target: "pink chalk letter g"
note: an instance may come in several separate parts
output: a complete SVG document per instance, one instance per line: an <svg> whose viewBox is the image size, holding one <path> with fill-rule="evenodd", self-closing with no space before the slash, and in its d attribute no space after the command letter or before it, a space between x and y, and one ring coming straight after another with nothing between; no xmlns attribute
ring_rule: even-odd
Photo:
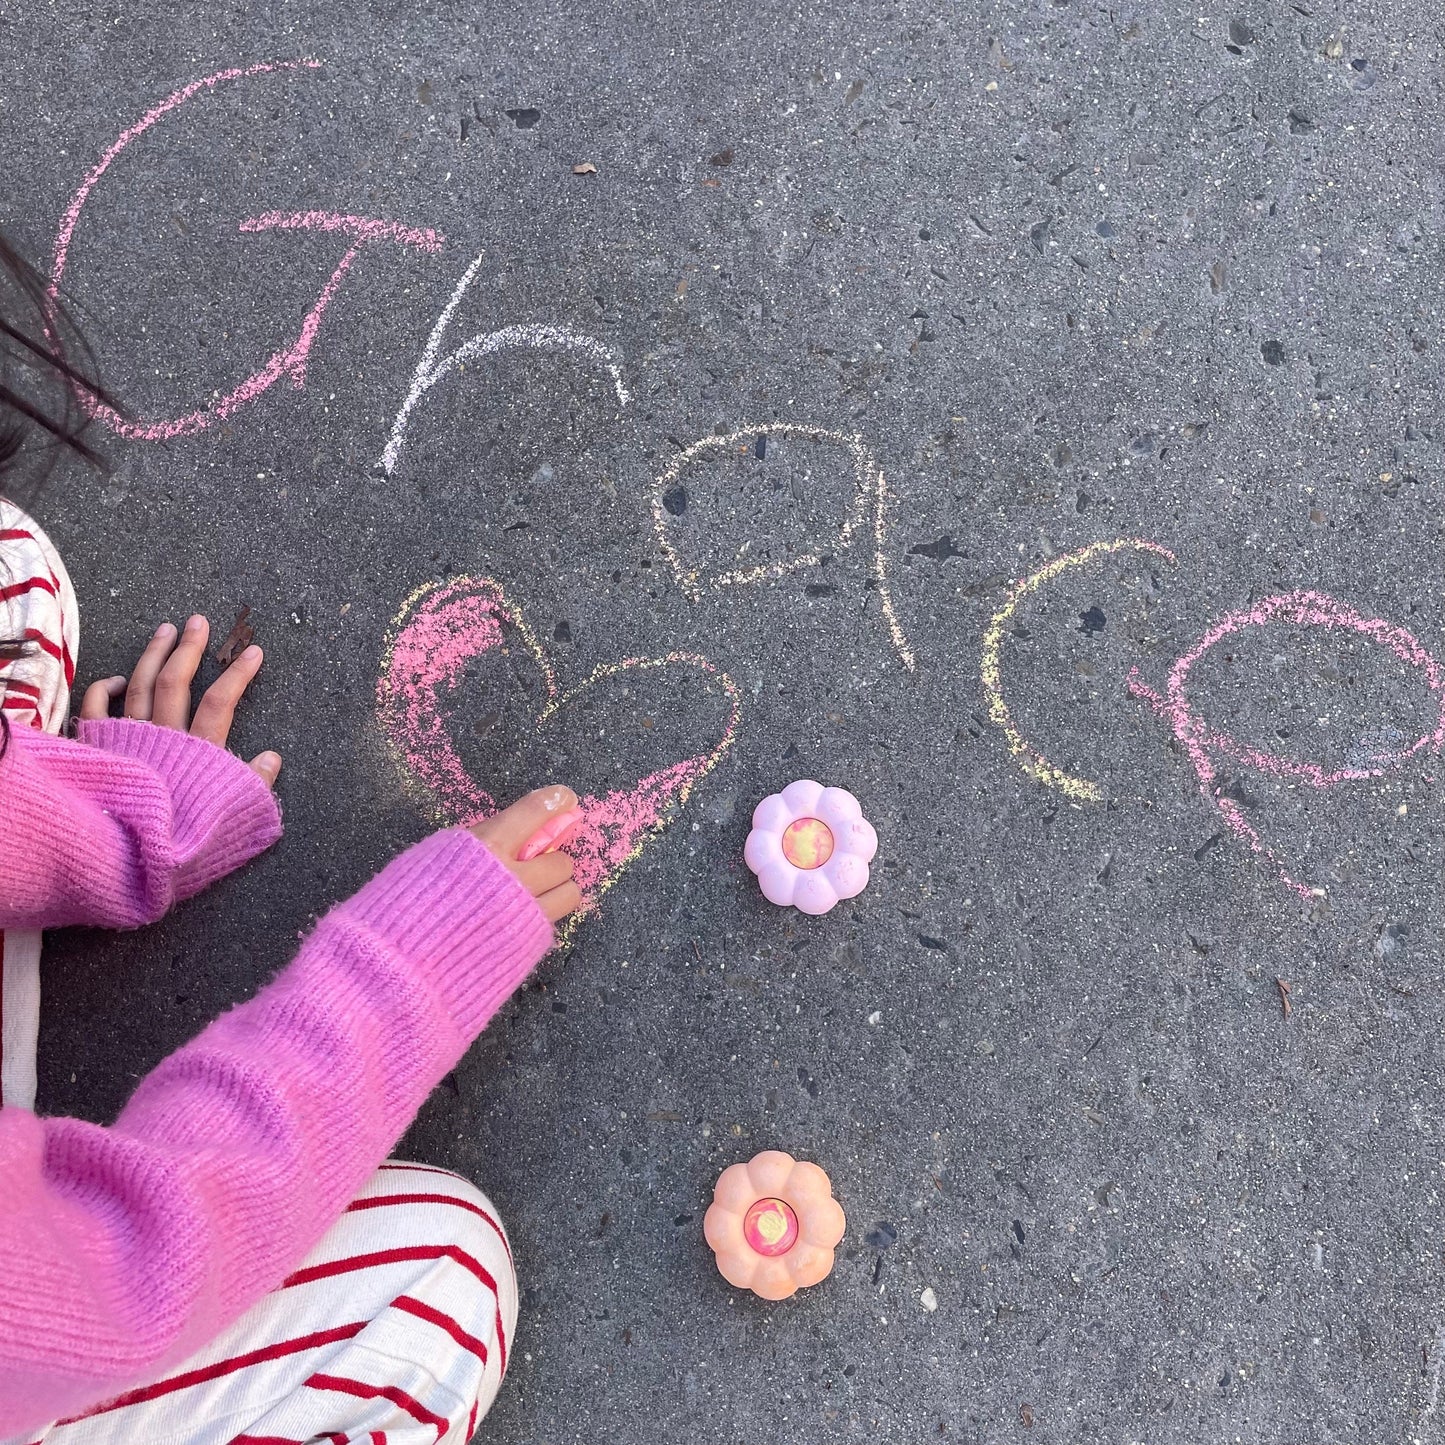
<svg viewBox="0 0 1445 1445"><path fill-rule="evenodd" d="M395 222L322 211L290 213L271 212L241 221L239 229L247 234L276 229L336 232L350 239L348 247L303 320L295 339L274 353L265 364L209 405L181 416L162 420L127 420L81 387L78 394L89 413L119 435L142 440L163 440L196 434L258 398L284 375L298 388L304 385L308 359L326 309L364 244L385 240L431 252L439 251L444 239L434 230L403 226ZM92 189L121 152L160 119L198 93L232 81L279 71L320 68L316 60L299 60L223 70L186 85L158 104L113 142L74 193L55 238L48 297L52 306L56 303L76 225Z"/></svg>

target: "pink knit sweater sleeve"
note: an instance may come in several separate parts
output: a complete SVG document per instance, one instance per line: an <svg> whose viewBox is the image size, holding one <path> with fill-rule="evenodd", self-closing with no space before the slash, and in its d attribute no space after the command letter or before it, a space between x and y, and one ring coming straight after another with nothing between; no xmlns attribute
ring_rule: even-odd
<svg viewBox="0 0 1445 1445"><path fill-rule="evenodd" d="M400 856L356 895L327 914L289 967L255 998L229 1011L145 1078L113 1127L0 1111L0 1437L76 1412L160 1374L212 1338L297 1266L396 1142L422 1102L550 945L552 930L529 892L470 833L455 830L434 835Z"/></svg>
<svg viewBox="0 0 1445 1445"><path fill-rule="evenodd" d="M282 832L278 805L263 780L240 759L202 739L140 721L113 719L80 723L78 743L24 727L12 727L0 777L0 928L47 928L78 923L127 929L147 923L268 847Z"/></svg>

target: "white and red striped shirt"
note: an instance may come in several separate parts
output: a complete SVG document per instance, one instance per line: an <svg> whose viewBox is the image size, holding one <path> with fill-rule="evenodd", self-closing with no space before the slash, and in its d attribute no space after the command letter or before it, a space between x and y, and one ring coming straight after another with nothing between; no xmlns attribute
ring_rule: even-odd
<svg viewBox="0 0 1445 1445"><path fill-rule="evenodd" d="M74 592L62 561L42 529L19 508L0 497L0 641L20 641L26 644L22 657L0 661L0 708L12 726L29 726L57 734L66 721L78 650L78 613ZM39 1025L41 935L37 930L0 931L0 1101L9 1106L33 1109L36 1089L36 1051Z"/></svg>
<svg viewBox="0 0 1445 1445"><path fill-rule="evenodd" d="M0 641L17 640L28 644L25 657L0 663L0 706L12 721L57 733L64 724L74 678L78 645L78 616L74 593L62 561L43 531L13 504L0 497Z"/></svg>

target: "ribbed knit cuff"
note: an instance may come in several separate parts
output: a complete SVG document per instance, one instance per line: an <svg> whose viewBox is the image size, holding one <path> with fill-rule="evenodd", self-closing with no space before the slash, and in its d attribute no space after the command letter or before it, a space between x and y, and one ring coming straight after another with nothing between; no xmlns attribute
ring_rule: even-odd
<svg viewBox="0 0 1445 1445"><path fill-rule="evenodd" d="M171 796L175 863L174 887L176 900L188 898L271 846L282 834L279 804L263 779L238 757L202 738L140 720L126 719L81 720L76 738L85 745L130 758L151 768L160 776Z"/></svg>
<svg viewBox="0 0 1445 1445"><path fill-rule="evenodd" d="M332 912L376 935L402 954L429 981L466 1037L475 1037L551 946L554 932L541 908L522 883L473 835L461 828L435 833L396 858L362 889Z"/></svg>

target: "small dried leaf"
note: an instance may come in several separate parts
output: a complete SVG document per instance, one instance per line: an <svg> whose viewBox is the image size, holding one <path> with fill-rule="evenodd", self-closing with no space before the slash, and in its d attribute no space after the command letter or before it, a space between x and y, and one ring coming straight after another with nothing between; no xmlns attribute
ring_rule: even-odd
<svg viewBox="0 0 1445 1445"><path fill-rule="evenodd" d="M572 173L576 175L589 175L597 173L597 169L594 163L590 161L586 161L573 165Z"/></svg>
<svg viewBox="0 0 1445 1445"><path fill-rule="evenodd" d="M1281 978L1276 978L1276 983L1279 994L1283 1018L1287 1020L1290 1016L1292 1011L1291 993L1293 988L1289 982Z"/></svg>
<svg viewBox="0 0 1445 1445"><path fill-rule="evenodd" d="M248 624L247 619L251 612L250 606L243 604L239 611L235 622L231 630L215 653L215 662L224 667L229 666L254 640L254 629Z"/></svg>

